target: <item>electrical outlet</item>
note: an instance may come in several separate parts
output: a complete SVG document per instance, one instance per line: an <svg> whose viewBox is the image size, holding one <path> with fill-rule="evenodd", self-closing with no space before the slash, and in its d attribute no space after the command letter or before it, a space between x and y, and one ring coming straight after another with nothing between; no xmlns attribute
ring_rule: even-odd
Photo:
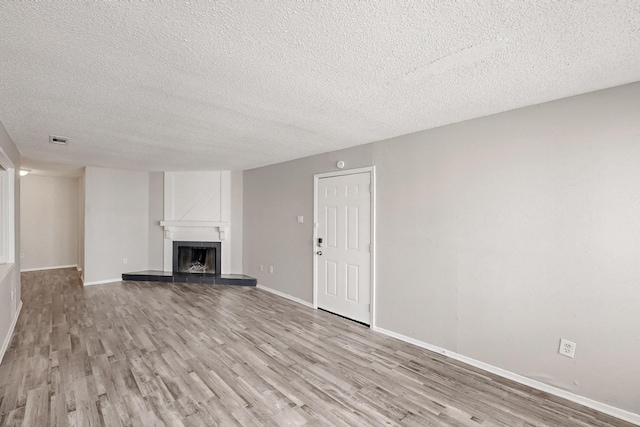
<svg viewBox="0 0 640 427"><path fill-rule="evenodd" d="M304 218L302 217L304 216L298 216L297 218L297 222L299 223L303 223Z"/></svg>
<svg viewBox="0 0 640 427"><path fill-rule="evenodd" d="M558 349L559 354L572 358L574 358L575 354L576 344L577 343L569 341L565 339L561 339L560 342L559 351Z"/></svg>
<svg viewBox="0 0 640 427"><path fill-rule="evenodd" d="M13 289L11 291L11 300L14 301L15 301L16 297L16 291L17 290Z"/></svg>
<svg viewBox="0 0 640 427"><path fill-rule="evenodd" d="M272 275L274 272L274 267L272 266L269 267L269 271Z"/></svg>
<svg viewBox="0 0 640 427"><path fill-rule="evenodd" d="M259 271L262 272L264 271L264 267L261 263L259 266Z"/></svg>
<svg viewBox="0 0 640 427"><path fill-rule="evenodd" d="M20 259L24 259L25 258L25 254L24 253L20 253Z"/></svg>
<svg viewBox="0 0 640 427"><path fill-rule="evenodd" d="M123 264L127 264L128 263L128 259L127 258L123 258Z"/></svg>

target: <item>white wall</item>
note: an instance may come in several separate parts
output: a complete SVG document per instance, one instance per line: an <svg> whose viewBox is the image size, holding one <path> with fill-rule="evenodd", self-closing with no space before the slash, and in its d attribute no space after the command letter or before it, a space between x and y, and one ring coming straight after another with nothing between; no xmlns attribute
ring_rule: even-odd
<svg viewBox="0 0 640 427"><path fill-rule="evenodd" d="M159 222L163 220L164 210L164 177L162 172L151 172L149 176L149 252L148 269L162 271L163 269L163 246L164 232Z"/></svg>
<svg viewBox="0 0 640 427"><path fill-rule="evenodd" d="M14 264L0 265L0 359L2 358L11 338L12 326L17 316L17 310L19 302L21 298L20 273L19 247L20 235L20 189L18 172L20 167L20 154L12 140L6 131L2 123L0 121L0 147L11 161L15 169L14 186L15 195L14 197L15 219L14 229L15 237L14 251L16 255ZM12 302L11 295L12 290L16 290L16 299Z"/></svg>
<svg viewBox="0 0 640 427"><path fill-rule="evenodd" d="M76 266L78 262L79 199L79 179L75 177L41 176L31 174L21 178L21 216L20 220L21 234L21 254L25 255L21 262L22 271L65 266Z"/></svg>
<svg viewBox="0 0 640 427"><path fill-rule="evenodd" d="M640 82L430 130L346 150L252 170L244 173L244 258L246 273L257 277L263 285L311 302L312 288L311 224L313 173L335 170L335 160L345 160L348 168L377 165L377 300L377 326L472 358L627 411L640 413L638 386L640 350L638 304L640 300L640 106ZM561 336L577 343L576 358L570 359L556 354ZM258 264L275 265L275 274L258 272ZM296 215L305 215L305 224L295 224Z"/></svg>
<svg viewBox="0 0 640 427"><path fill-rule="evenodd" d="M86 167L85 177L85 284L109 281L120 280L122 272L133 272L147 269L149 260L149 173L90 167ZM122 263L124 258L128 260L127 264Z"/></svg>
<svg viewBox="0 0 640 427"><path fill-rule="evenodd" d="M231 186L230 195L230 255L230 264L231 268L230 272L234 274L243 274L243 184L243 171L230 171Z"/></svg>

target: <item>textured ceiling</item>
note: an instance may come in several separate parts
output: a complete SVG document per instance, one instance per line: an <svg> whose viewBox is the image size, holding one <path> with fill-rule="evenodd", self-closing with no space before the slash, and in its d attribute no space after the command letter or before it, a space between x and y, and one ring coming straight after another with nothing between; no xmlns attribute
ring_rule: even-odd
<svg viewBox="0 0 640 427"><path fill-rule="evenodd" d="M146 170L245 169L374 141L463 120L640 80L640 1L475 1L289 1L267 2L227 0L212 2L1 2L0 7L0 119L24 156L33 161ZM66 148L48 144L49 133L71 138Z"/></svg>

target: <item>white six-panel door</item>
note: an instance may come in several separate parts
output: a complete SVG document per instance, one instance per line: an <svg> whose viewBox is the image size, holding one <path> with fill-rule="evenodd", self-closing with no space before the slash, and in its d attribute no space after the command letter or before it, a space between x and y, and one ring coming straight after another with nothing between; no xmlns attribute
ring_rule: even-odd
<svg viewBox="0 0 640 427"><path fill-rule="evenodd" d="M364 173L320 178L318 182L317 201L317 238L322 240L322 244L315 243L317 268L316 272L317 300L318 307L354 320L370 324L371 278L371 173Z"/></svg>

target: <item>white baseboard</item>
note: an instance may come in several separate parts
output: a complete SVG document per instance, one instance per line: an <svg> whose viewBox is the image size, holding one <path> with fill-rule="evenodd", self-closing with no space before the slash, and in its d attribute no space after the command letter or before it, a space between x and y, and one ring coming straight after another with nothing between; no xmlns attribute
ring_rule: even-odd
<svg viewBox="0 0 640 427"><path fill-rule="evenodd" d="M259 284L257 284L257 288L274 294L284 298L298 303L308 307L310 308L314 308L312 304L306 301L281 292L264 286Z"/></svg>
<svg viewBox="0 0 640 427"><path fill-rule="evenodd" d="M70 268L77 268L77 265L63 265L59 266L43 267L38 268L22 269L19 271L24 272L40 271L47 270L59 269Z"/></svg>
<svg viewBox="0 0 640 427"><path fill-rule="evenodd" d="M542 391L568 400L629 422L635 424L640 425L640 415L593 400L526 377L477 360L456 353L382 328L373 326L373 330L383 334L451 358L500 376Z"/></svg>
<svg viewBox="0 0 640 427"><path fill-rule="evenodd" d="M88 282L84 282L84 286L100 285L101 284L113 283L122 282L122 280L121 278L118 278L114 279L104 280Z"/></svg>
<svg viewBox="0 0 640 427"><path fill-rule="evenodd" d="M23 304L22 301L20 301L14 317L11 324L7 335L3 343L2 348L0 348L0 365L11 341Z"/></svg>
<svg viewBox="0 0 640 427"><path fill-rule="evenodd" d="M568 400L640 426L640 415L578 395L506 370L439 347L404 335L375 326L371 329L377 332L400 340L439 354L443 355L508 379L533 388ZM311 303L259 284L258 283L257 288L301 304L313 309L314 307Z"/></svg>

